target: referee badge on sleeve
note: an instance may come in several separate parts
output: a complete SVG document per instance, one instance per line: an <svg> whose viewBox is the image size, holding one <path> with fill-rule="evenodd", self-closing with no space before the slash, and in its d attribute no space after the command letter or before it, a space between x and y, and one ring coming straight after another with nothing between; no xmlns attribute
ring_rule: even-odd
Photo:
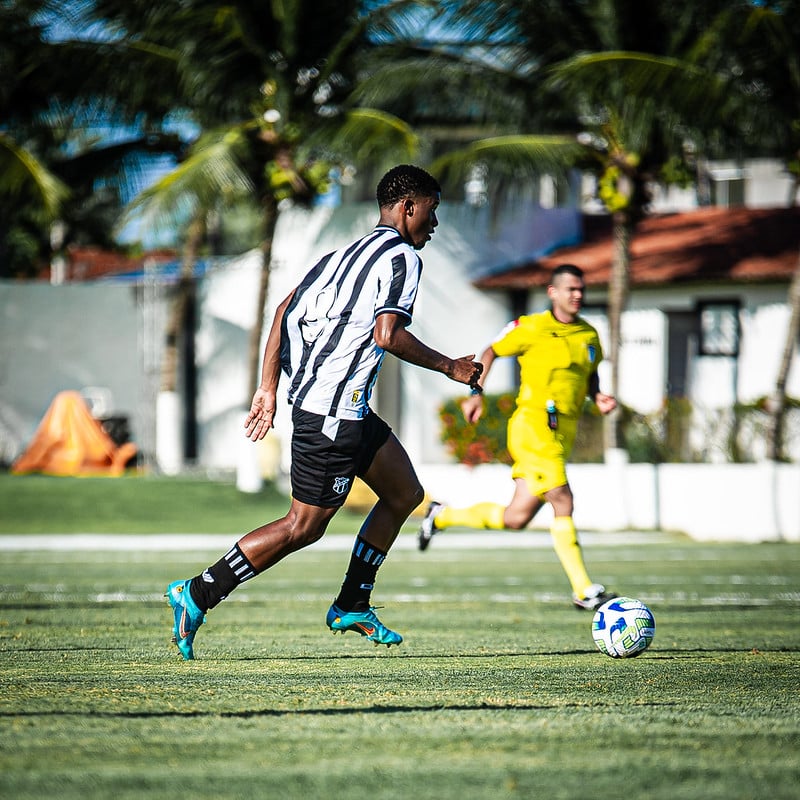
<svg viewBox="0 0 800 800"><path fill-rule="evenodd" d="M587 345L587 349L588 357L589 362L593 364L596 360L596 347L593 345Z"/></svg>

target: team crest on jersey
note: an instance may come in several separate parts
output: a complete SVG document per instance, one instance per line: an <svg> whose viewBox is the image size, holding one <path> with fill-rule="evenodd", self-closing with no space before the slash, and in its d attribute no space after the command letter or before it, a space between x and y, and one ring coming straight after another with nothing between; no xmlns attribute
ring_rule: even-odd
<svg viewBox="0 0 800 800"><path fill-rule="evenodd" d="M335 477L333 483L333 491L338 494L342 494L346 492L350 482L350 478L346 477Z"/></svg>
<svg viewBox="0 0 800 800"><path fill-rule="evenodd" d="M361 391L357 390L352 393L351 401L354 405L358 403L360 399L361 395Z"/></svg>
<svg viewBox="0 0 800 800"><path fill-rule="evenodd" d="M596 347L593 345L587 345L588 358L590 363L595 363L596 357Z"/></svg>

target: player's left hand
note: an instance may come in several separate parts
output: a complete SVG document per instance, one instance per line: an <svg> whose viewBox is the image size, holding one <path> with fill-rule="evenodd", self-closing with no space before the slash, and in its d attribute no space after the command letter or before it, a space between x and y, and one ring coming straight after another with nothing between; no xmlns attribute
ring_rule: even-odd
<svg viewBox="0 0 800 800"><path fill-rule="evenodd" d="M459 358L453 360L452 374L449 376L454 380L475 387L483 371L483 364L478 361L474 361L475 353Z"/></svg>
<svg viewBox="0 0 800 800"><path fill-rule="evenodd" d="M613 396L598 392L595 397L595 403L599 411L604 415L609 413L617 407L617 401Z"/></svg>

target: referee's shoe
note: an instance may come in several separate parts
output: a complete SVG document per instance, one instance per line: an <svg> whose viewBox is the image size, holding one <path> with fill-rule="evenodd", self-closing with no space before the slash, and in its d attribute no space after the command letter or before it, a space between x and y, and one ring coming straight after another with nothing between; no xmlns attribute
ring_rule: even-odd
<svg viewBox="0 0 800 800"><path fill-rule="evenodd" d="M439 510L443 508L443 504L433 500L429 505L427 509L418 531L418 550L425 551L428 547L433 537L437 531L435 525L435 517Z"/></svg>
<svg viewBox="0 0 800 800"><path fill-rule="evenodd" d="M577 609L594 611L602 605L612 599L618 597L616 593L609 591L601 584L593 584L587 589L585 597L580 597L573 593L573 604Z"/></svg>

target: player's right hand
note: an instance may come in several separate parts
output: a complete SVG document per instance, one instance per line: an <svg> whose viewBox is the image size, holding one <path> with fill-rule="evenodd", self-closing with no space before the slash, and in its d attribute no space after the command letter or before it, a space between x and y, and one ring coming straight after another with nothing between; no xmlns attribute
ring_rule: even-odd
<svg viewBox="0 0 800 800"><path fill-rule="evenodd" d="M254 394L250 410L245 420L244 425L246 432L246 437L255 442L263 439L274 424L276 401L275 393L263 389L259 387Z"/></svg>

